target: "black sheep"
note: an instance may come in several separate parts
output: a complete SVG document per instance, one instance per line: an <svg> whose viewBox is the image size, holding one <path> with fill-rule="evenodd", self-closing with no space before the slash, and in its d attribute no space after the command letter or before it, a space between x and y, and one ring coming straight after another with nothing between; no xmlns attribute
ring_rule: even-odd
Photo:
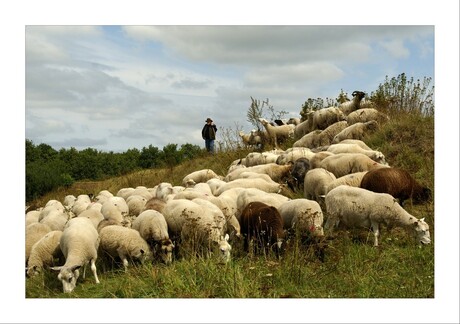
<svg viewBox="0 0 460 324"><path fill-rule="evenodd" d="M380 193L387 193L398 199L401 205L402 205L405 200L412 199L414 203L420 203L425 202L431 199L431 191L430 189L419 184L406 170L395 168L383 168L370 171L365 174L361 182L361 188Z"/></svg>
<svg viewBox="0 0 460 324"><path fill-rule="evenodd" d="M261 202L251 202L243 209L241 216L241 233L244 237L244 247L245 251L249 251L249 243L252 239L256 242L255 247L259 247L263 249L268 246L275 246L276 252L280 251L282 242L284 238L283 223L282 217L276 208Z"/></svg>

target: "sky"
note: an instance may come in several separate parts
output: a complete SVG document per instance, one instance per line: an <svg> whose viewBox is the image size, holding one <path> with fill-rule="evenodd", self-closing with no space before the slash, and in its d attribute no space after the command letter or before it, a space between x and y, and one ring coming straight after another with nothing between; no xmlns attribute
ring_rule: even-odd
<svg viewBox="0 0 460 324"><path fill-rule="evenodd" d="M74 147L79 150L89 147L104 151L122 152L132 148L140 148L152 145L161 148L170 143L204 145L200 134L206 118L210 116L221 131L241 129L248 133L254 126L248 122L246 116L252 98L262 101L268 99L274 110L287 112L286 117L300 117L301 105L309 98L336 98L342 89L350 95L355 89L371 94L387 76L396 78L401 72L415 79L426 77L434 78L434 25L407 26L285 25L226 25L222 26L202 25L64 25L52 26L34 25L25 27L25 137L36 144L45 143L56 149ZM271 118L267 108L264 117ZM217 141L223 140L218 131Z"/></svg>
<svg viewBox="0 0 460 324"><path fill-rule="evenodd" d="M4 227L9 229L0 236L4 264L1 268L2 286L1 303L17 307L7 307L0 312L0 322L43 323L81 322L142 323L153 322L196 323L237 322L292 323L310 322L319 323L459 323L459 285L459 142L459 1L405 0L369 1L365 0L279 1L244 0L218 1L207 0L154 2L150 0L109 1L80 0L76 2L47 0L35 1L18 0L4 3L0 14L0 38L2 42L0 83L2 91L1 164ZM169 143L190 143L204 146L199 133L207 117L212 117L221 131L238 123L247 133L253 126L245 121L251 97L261 100L268 98L275 109L297 114L307 98L335 98L342 89L350 94L353 90L374 91L386 76L395 76L403 72L415 78L434 75L436 99L435 118L435 201L436 227L432 235L435 249L435 299L339 299L253 300L217 299L213 300L29 299L24 298L23 217L25 196L25 138L56 147L122 151L152 145L161 148ZM271 312L253 312L264 307Z"/></svg>

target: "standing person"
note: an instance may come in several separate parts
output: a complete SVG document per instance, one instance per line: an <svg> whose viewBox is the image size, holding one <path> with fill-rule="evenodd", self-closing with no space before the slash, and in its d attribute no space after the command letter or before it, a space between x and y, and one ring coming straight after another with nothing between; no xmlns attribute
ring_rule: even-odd
<svg viewBox="0 0 460 324"><path fill-rule="evenodd" d="M217 130L216 126L211 118L207 118L206 120L206 124L204 126L202 130L202 137L205 141L205 145L208 152L213 153L214 153L214 142Z"/></svg>

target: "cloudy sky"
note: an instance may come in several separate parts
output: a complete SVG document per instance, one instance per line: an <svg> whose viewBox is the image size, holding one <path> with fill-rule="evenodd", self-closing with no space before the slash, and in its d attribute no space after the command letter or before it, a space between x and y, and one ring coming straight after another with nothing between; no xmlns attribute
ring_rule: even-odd
<svg viewBox="0 0 460 324"><path fill-rule="evenodd" d="M287 117L298 117L302 104L309 98L336 98L342 89L350 95L354 90L375 91L386 75L393 77L403 72L415 78L434 77L434 26L266 26L196 26L112 25L54 26L32 25L25 28L26 87L25 116L25 136L36 144L47 143L56 149L73 147L80 149L91 147L105 151L125 151L130 148L141 148L150 144L162 148L169 143L203 145L201 129L207 116L213 118L219 128L235 129L239 127L248 133L253 127L245 118L252 97L261 101L267 99L276 111L288 111Z"/></svg>

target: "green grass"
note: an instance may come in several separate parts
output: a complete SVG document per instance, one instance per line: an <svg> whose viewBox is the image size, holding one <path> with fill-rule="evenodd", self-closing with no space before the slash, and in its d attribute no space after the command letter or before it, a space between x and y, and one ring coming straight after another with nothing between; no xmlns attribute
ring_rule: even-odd
<svg viewBox="0 0 460 324"><path fill-rule="evenodd" d="M436 242L434 233L435 219L433 202L413 206L407 201L406 206L408 212L419 218L424 217L430 226L432 244L418 248L412 236L400 229L383 230L378 248L373 247L373 234L365 231L339 232L326 240L323 263L318 259L313 246L303 245L294 238L290 240L281 260L272 255L264 256L248 255L242 251L241 244L233 244L233 259L228 265L219 265L212 259L181 258L168 267L161 264L133 264L126 273L118 266L104 263L102 259L97 262L100 284L96 286L91 271L87 269L85 279L80 278L75 291L65 295L55 272L46 271L38 277L25 279L25 298L431 298L435 297L435 262L434 247ZM374 134L364 140L370 146L384 153L390 165L407 169L423 184L434 190L434 118L403 113L393 117ZM147 170L99 182L78 182L67 189L60 189L33 202L32 206L42 206L50 199L63 200L66 194L96 193L105 188L115 194L121 187L135 187L141 185L152 187L161 182L168 182L179 186L183 177L193 171L209 167L219 174L225 175L231 162L246 155L249 151L232 151L188 161L174 168ZM302 197L301 192L295 192L292 197Z"/></svg>

